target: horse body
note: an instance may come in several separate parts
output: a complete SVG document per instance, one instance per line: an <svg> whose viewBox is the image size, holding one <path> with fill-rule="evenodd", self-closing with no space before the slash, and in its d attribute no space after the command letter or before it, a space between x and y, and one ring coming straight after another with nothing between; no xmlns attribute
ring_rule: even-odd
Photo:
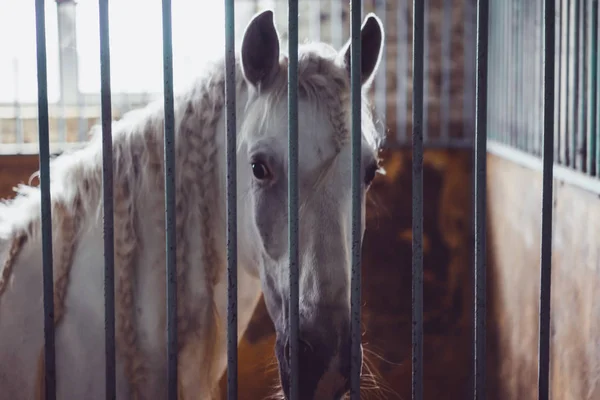
<svg viewBox="0 0 600 400"><path fill-rule="evenodd" d="M326 324L316 327L312 345L329 358L310 363L322 369L319 376L310 376L301 398L338 398L347 388L346 356L338 352L347 342L349 295L349 187L350 150L348 145L349 107L348 45L339 52L323 44L301 46L299 61L299 130L303 134L300 147L301 238L301 314L303 335L309 335L313 325L325 320ZM178 380L180 399L212 399L226 366L227 287L226 256L225 72L223 62L213 65L191 88L175 97L176 171L177 309L179 351ZM284 173L275 167L285 164L287 135L286 60L279 57L279 42L270 11L258 14L248 26L236 65L238 216L238 339L243 335L262 291L278 333L277 355L284 388L289 371L283 348L288 333L284 325L287 312L287 197ZM162 101L129 113L113 124L115 277L117 398L166 399L166 294L164 212L163 125ZM98 128L86 147L60 156L51 162L51 186L56 344L57 399L103 399L105 395L103 215L101 134ZM0 206L0 400L43 398L43 323L40 189L21 185L16 198ZM382 44L381 23L372 17L363 25L363 42L373 45L363 61L363 83L370 80L377 66ZM363 97L364 163L368 172L375 161L376 133ZM331 340L316 335L331 331Z"/></svg>

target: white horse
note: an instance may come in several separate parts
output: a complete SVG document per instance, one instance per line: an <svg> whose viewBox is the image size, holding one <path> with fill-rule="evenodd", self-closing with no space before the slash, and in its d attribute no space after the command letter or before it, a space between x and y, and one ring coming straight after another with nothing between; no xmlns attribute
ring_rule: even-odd
<svg viewBox="0 0 600 400"><path fill-rule="evenodd" d="M339 399L348 389L349 372L350 244L351 234L350 41L340 51L322 43L300 45L299 58L300 333L301 337L300 374L301 399ZM224 65L222 60L175 100L176 127L176 206L179 361L178 367L180 399L214 399L219 380L226 368L226 324L227 306L225 174ZM287 172L287 57L280 57L280 42L271 10L257 14L246 28L237 62L237 119L239 303L238 318L239 337L243 335L262 292L277 331L276 352L285 395L288 390L289 365L283 352L288 337ZM163 106L158 102L128 114L113 124L114 167L115 271L118 399L166 399L166 336L163 153ZM55 303L57 394L58 399L105 399L102 200L102 166L101 135L97 132L85 148L59 156L51 162L51 189ZM43 398L43 333L40 190L20 185L17 197L0 205L0 396L1 400ZM363 103L362 110L363 223L365 194L378 169L378 149L381 142L372 119L366 93L380 61L384 35L380 20L370 13L361 27Z"/></svg>

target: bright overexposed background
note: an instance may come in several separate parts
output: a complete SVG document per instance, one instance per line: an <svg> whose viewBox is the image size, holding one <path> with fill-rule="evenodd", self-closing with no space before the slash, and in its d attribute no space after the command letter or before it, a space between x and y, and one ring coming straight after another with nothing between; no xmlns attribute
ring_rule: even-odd
<svg viewBox="0 0 600 400"><path fill-rule="evenodd" d="M153 92L159 94L162 90L162 2L158 0L119 0L110 2L111 83L113 92L128 93ZM37 98L35 4L34 0L0 0L0 93L0 102L35 102ZM172 0L172 15L175 88L180 87L196 75L201 64L220 55L224 50L224 10L222 2L202 0ZM98 0L79 0L77 6L77 48L79 59L79 88L82 93L97 93L100 89L100 62ZM56 102L59 98L58 37L57 30L57 7L55 1L47 0L46 5L46 29L49 102Z"/></svg>

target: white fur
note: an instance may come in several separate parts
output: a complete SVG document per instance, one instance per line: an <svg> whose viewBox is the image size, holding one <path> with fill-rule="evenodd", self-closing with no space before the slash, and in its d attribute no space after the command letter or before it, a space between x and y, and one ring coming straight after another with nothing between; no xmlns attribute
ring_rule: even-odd
<svg viewBox="0 0 600 400"><path fill-rule="evenodd" d="M178 96L175 103L178 197L184 204L182 219L186 234L177 241L186 245L181 276L187 286L185 298L186 320L200 323L187 338L180 353L179 375L183 398L208 399L226 367L227 281L225 258L226 249L224 75L222 64L218 64L187 91ZM70 212L80 217L65 296L64 313L56 328L57 399L104 399L104 276L101 187L102 155L100 134L98 130L90 143L71 154L62 155L52 162L53 241L55 280L62 267L60 255L67 246L64 239L68 233L60 226ZM136 345L145 369L139 396L143 398L166 398L166 391L164 225L162 174L152 173L152 157L162 160L162 104L158 102L128 114L120 121L113 124L114 172L115 188L126 187L130 194L120 203L115 197L115 212L123 212L127 219L115 214L115 233L117 253L129 250L118 238L127 237L125 225L130 217L135 229L135 237L128 237L137 255L135 265L121 265L116 259L117 293L122 283L118 274L131 267L135 309L133 324L137 334ZM0 400L32 399L36 388L37 363L43 347L42 273L40 223L40 194L38 188L20 187L17 199L0 205L0 263L4 263L14 238L20 235L28 236L15 261L6 290L0 296ZM261 279L266 272L262 264L264 250L256 229L252 202L252 175L249 167L248 146L267 136L287 164L287 118L285 98L269 98L249 88L237 66L238 176L238 338L242 337L261 294ZM307 100L302 100L299 107L300 149L300 183L307 181L306 176L320 170L325 176L323 183L312 187L316 207L303 194L303 219L317 224L320 219L309 210L335 210L334 219L344 226L338 241L349 243L350 226L350 149L347 137L334 137L343 133L333 131L325 108L317 108ZM323 295L309 271L328 267L311 258L310 248L301 254L303 266L303 302L313 303ZM363 100L364 154L376 157L375 131ZM117 395L119 399L130 398L130 386L126 377L123 352L117 350ZM212 359L192 343L202 343L207 328L216 330L216 342L210 344L217 357ZM218 327L205 327L197 317L208 315L213 302L218 316ZM320 51L329 59L336 54L331 47L306 46L301 54ZM349 264L349 248L343 245L339 250L345 269ZM207 262L206 248L216 251L214 262ZM206 274L212 270L216 275L215 286L211 287ZM215 372L206 377L201 373L209 362ZM302 76L302 65L311 65L312 60L301 58L300 79L311 79ZM314 76L315 83L327 85L327 77ZM311 228L301 221L301 232L304 237ZM200 206L206 202L211 206L209 217ZM319 272L333 281L332 270ZM280 282L282 294L288 290L284 280ZM204 179L213 179L214 186L205 186ZM191 104L196 110L190 115L185 112ZM208 231L202 224L206 219L211 223ZM348 286L347 275L338 285ZM347 112L343 124L350 127ZM117 336L121 325L117 319Z"/></svg>

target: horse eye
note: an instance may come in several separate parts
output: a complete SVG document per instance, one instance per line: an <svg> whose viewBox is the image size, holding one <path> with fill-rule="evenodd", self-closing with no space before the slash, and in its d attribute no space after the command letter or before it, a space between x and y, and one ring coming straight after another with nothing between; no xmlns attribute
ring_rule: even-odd
<svg viewBox="0 0 600 400"><path fill-rule="evenodd" d="M254 177L259 180L263 180L268 178L270 174L268 169L263 163L259 162L253 162L251 165Z"/></svg>
<svg viewBox="0 0 600 400"><path fill-rule="evenodd" d="M368 185L372 182L375 177L378 168L377 164L371 164L366 168L365 173L364 181L366 185Z"/></svg>

